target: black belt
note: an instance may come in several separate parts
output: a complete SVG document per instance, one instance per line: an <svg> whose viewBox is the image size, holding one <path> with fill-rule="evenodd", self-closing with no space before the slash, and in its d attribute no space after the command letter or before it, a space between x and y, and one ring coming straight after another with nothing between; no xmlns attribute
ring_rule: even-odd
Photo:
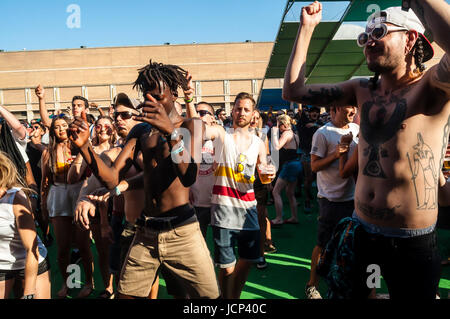
<svg viewBox="0 0 450 319"><path fill-rule="evenodd" d="M162 231L168 230L173 228L192 217L196 214L194 210L190 210L190 211L179 216L177 216L171 219L155 218L150 217L142 216L136 221L136 225L141 227L145 227L153 230Z"/></svg>

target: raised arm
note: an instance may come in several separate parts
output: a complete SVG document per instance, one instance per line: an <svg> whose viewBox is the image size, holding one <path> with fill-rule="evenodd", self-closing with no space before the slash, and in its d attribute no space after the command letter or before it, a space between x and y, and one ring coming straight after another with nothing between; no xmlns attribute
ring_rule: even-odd
<svg viewBox="0 0 450 319"><path fill-rule="evenodd" d="M0 106L0 116L3 117L6 122L11 129L13 134L17 139L23 140L27 137L26 136L27 133L25 128L20 122L12 113L2 106Z"/></svg>
<svg viewBox="0 0 450 319"><path fill-rule="evenodd" d="M320 106L335 106L356 105L356 99L355 88L358 81L352 80L336 84L323 84L305 85L306 63L308 48L315 28L321 20L322 16L322 4L316 1L310 5L302 8L299 28L296 40L294 44L292 53L286 69L282 94L284 99L290 101L298 103Z"/></svg>
<svg viewBox="0 0 450 319"><path fill-rule="evenodd" d="M38 98L39 102L39 110L42 123L47 127L50 128L51 124L51 122L45 103L45 90L40 84L35 88L35 93Z"/></svg>
<svg viewBox="0 0 450 319"><path fill-rule="evenodd" d="M274 127L272 127L272 141L274 149L279 150L285 146L293 137L294 139L294 134L292 130L283 132L280 138L278 138L278 134L279 130L278 126Z"/></svg>
<svg viewBox="0 0 450 319"><path fill-rule="evenodd" d="M443 0L412 0L410 2L411 8L421 21L427 31L431 33L435 42L448 54L450 53L450 39L449 35L450 31L450 5Z"/></svg>
<svg viewBox="0 0 450 319"><path fill-rule="evenodd" d="M193 101L194 95L194 90L195 90L192 83L192 75L188 72L186 76L186 78L188 81L188 90L184 90L184 98L186 105L186 114L188 118L199 118L199 116L197 112Z"/></svg>
<svg viewBox="0 0 450 319"><path fill-rule="evenodd" d="M120 181L123 176L123 170L126 171L132 162L137 141L137 138L130 138L116 160L111 167L94 151L89 139L89 127L86 118L86 114L83 110L81 118L76 118L74 122L70 125L70 139L80 150L80 152L87 164L91 169L93 173L100 181L103 185L109 189L113 189Z"/></svg>

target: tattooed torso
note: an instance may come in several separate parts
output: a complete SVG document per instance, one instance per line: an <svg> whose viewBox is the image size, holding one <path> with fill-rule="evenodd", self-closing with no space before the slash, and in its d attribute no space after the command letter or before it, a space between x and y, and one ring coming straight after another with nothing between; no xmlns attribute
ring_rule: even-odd
<svg viewBox="0 0 450 319"><path fill-rule="evenodd" d="M405 88L393 91L370 90L367 80L361 80L357 93L357 102L360 109L359 171L355 195L355 208L359 216L368 222L382 226L409 228L422 228L430 226L436 221L437 211L437 192L439 172L442 166L443 146L449 136L450 106L449 97L441 90L431 89L428 82L422 79Z"/></svg>

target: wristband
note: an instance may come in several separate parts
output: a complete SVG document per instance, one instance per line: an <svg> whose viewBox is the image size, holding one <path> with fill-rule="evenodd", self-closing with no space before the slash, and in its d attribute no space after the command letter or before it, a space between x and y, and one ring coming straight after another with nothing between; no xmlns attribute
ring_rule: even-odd
<svg viewBox="0 0 450 319"><path fill-rule="evenodd" d="M194 97L190 98L192 99L186 99L185 97L184 101L187 103L191 103L193 101Z"/></svg>
<svg viewBox="0 0 450 319"><path fill-rule="evenodd" d="M180 147L178 149L171 151L171 154L178 154L184 150L184 143L182 139L180 142Z"/></svg>
<svg viewBox="0 0 450 319"><path fill-rule="evenodd" d="M121 193L117 186L114 188L114 195L117 196L121 195Z"/></svg>

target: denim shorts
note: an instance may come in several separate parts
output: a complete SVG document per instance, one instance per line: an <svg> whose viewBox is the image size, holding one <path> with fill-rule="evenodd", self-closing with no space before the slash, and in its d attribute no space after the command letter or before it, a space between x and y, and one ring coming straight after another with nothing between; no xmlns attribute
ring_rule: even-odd
<svg viewBox="0 0 450 319"><path fill-rule="evenodd" d="M214 261L216 265L221 268L228 268L234 266L236 263L235 247L237 243L239 257L252 262L258 262L260 258L260 230L241 230L227 229L215 226L212 226L213 230L214 248Z"/></svg>
<svg viewBox="0 0 450 319"><path fill-rule="evenodd" d="M303 169L302 165L299 160L295 160L284 163L280 171L279 178L289 182L293 182L297 180L299 175L301 174Z"/></svg>

